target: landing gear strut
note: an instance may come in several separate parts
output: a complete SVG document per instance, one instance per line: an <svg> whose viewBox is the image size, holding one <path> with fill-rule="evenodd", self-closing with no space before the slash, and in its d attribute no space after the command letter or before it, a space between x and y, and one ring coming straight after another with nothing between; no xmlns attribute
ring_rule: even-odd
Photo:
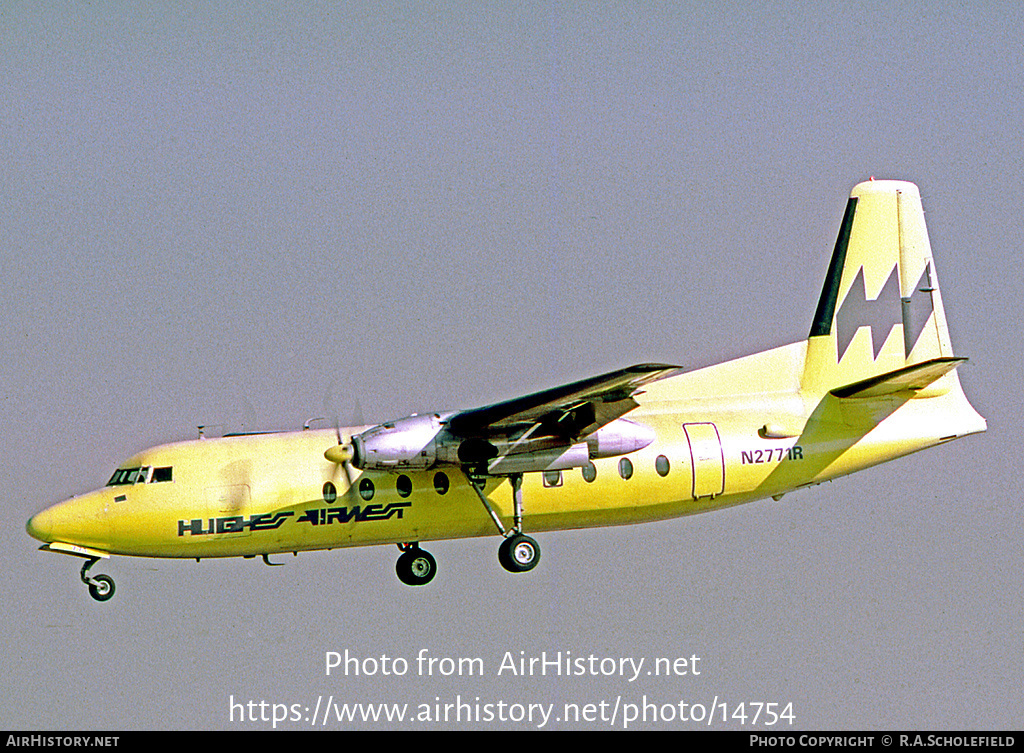
<svg viewBox="0 0 1024 753"><path fill-rule="evenodd" d="M88 559L82 567L80 575L82 582L86 584L92 598L101 602L106 601L113 597L115 590L115 585L113 579L106 575L98 575L94 577L89 575L89 571L99 558L93 557Z"/></svg>
<svg viewBox="0 0 1024 753"><path fill-rule="evenodd" d="M419 547L417 542L399 544L399 548L403 553L398 559L396 565L396 574L402 583L412 586L424 585L430 582L436 574L436 562L432 555Z"/></svg>
<svg viewBox="0 0 1024 753"><path fill-rule="evenodd" d="M498 559L503 568L510 572L516 573L527 572L536 566L540 558L540 548L538 543L530 537L523 534L522 472L509 475L509 481L512 486L514 511L513 528L505 530L500 518L484 494L485 476L467 472L467 478L504 539L499 547Z"/></svg>

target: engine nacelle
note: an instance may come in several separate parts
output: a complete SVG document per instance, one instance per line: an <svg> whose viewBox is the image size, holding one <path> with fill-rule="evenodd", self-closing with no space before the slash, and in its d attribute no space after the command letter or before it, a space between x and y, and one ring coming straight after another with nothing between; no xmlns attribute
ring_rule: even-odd
<svg viewBox="0 0 1024 753"><path fill-rule="evenodd" d="M403 469L426 470L437 462L438 436L445 433L440 414L415 415L376 426L352 437L354 456L352 462L355 467L363 469L394 471Z"/></svg>
<svg viewBox="0 0 1024 753"><path fill-rule="evenodd" d="M615 420L577 443L567 444L550 435L524 441L511 437L491 441L475 437L465 438L453 436L446 427L447 415L433 414L414 415L373 427L351 438L351 462L356 468L382 471L426 470L436 465L457 465L486 466L489 473L497 475L548 470L564 470L585 465L592 460L629 454L645 447L655 439L655 432L646 426L623 419ZM338 462L334 456L328 458Z"/></svg>
<svg viewBox="0 0 1024 753"><path fill-rule="evenodd" d="M607 424L585 438L591 459L605 458L628 454L644 448L653 442L656 437L655 431L647 426L635 423L626 419L619 419Z"/></svg>
<svg viewBox="0 0 1024 753"><path fill-rule="evenodd" d="M495 475L506 475L516 473L568 470L572 468L585 466L590 462L586 443L579 443L571 446L555 448L525 453L505 455L490 462L487 467L488 473Z"/></svg>

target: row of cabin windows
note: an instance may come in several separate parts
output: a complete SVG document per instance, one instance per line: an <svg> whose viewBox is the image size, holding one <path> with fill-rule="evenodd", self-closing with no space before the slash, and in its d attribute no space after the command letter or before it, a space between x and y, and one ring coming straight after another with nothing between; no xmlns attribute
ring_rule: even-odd
<svg viewBox="0 0 1024 753"><path fill-rule="evenodd" d="M371 501L375 494L375 486L372 480L364 477L358 483L358 492L362 500ZM396 478L396 490L400 497L405 498L411 495L413 489L412 482L409 476L402 474ZM440 495L446 494L450 487L450 480L445 472L436 472L433 478L434 489ZM560 487L562 483L562 471L547 471L542 474L545 487ZM633 462L629 459L624 457L619 460L618 471L621 478L628 481L632 476L634 471ZM660 476L666 477L670 471L670 464L666 456L660 454L655 461L655 469ZM329 505L337 500L337 490L333 483L329 481L323 485L323 498ZM597 467L591 462L581 468L583 479L589 483L597 479Z"/></svg>
<svg viewBox="0 0 1024 753"><path fill-rule="evenodd" d="M106 486L132 485L138 483L152 483L169 482L173 480L172 467L146 467L117 469ZM405 498L412 494L412 482L408 475L401 474L396 481L396 490L400 497ZM368 478L364 478L359 483L358 491L362 500L371 501L375 493L374 483ZM448 476L443 472L439 472L434 475L433 483L435 491L440 495L446 494L450 487ZM619 474L625 481L632 477L634 470L632 460L624 457L619 460L618 467ZM543 473L544 486L557 487L562 485L562 471L548 471ZM657 473L664 478L670 472L670 465L666 456L660 455L656 458L655 465ZM591 462L581 468L583 479L589 483L597 479L597 467ZM332 482L326 482L323 488L323 498L329 503L333 503L337 498L337 492Z"/></svg>
<svg viewBox="0 0 1024 753"><path fill-rule="evenodd" d="M364 477L360 481L357 488L360 496L364 501L371 501L375 494L375 486L372 480ZM409 476L402 474L397 477L396 484L396 490L400 497L405 498L410 496L413 489L412 482ZM434 487L437 494L444 495L450 487L450 482L446 474L442 472L437 472L434 477ZM323 486L322 493L324 501L331 505L337 498L337 490L334 484L328 480Z"/></svg>
<svg viewBox="0 0 1024 753"><path fill-rule="evenodd" d="M628 458L624 457L619 459L618 468L621 479L628 480L632 477L634 471L633 462ZM561 471L548 471L543 473L544 485L550 487L561 486L562 479ZM655 467L658 474L663 477L667 476L670 471L670 464L668 458L664 455L659 455L655 461ZM589 483L597 479L597 467L591 462L581 468L583 479Z"/></svg>

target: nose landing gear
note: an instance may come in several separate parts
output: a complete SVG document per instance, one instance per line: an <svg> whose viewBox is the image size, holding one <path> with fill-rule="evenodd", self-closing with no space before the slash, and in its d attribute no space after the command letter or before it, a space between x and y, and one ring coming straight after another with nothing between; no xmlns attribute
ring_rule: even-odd
<svg viewBox="0 0 1024 753"><path fill-rule="evenodd" d="M93 557L88 559L82 567L80 575L82 582L87 585L91 597L96 600L102 602L106 601L113 597L115 590L115 585L113 579L106 575L98 575L93 577L89 575L89 571L99 558Z"/></svg>

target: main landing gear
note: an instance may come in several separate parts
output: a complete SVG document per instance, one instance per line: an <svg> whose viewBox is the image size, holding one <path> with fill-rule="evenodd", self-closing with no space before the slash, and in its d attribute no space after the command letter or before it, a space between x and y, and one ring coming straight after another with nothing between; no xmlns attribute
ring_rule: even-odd
<svg viewBox="0 0 1024 753"><path fill-rule="evenodd" d="M467 472L467 477L503 538L498 550L498 560L502 567L513 574L531 571L540 561L540 546L534 539L522 533L523 510L522 499L522 474L511 474L509 478L513 490L514 512L513 528L506 530L500 518L483 492L486 476ZM418 542L409 542L397 545L402 552L396 563L396 574L402 583L412 586L424 585L430 582L436 574L436 561L432 555L419 547Z"/></svg>
<svg viewBox="0 0 1024 753"><path fill-rule="evenodd" d="M512 573L526 572L533 569L540 560L540 551L538 543L530 537L520 533L513 533L502 541L498 551L498 559L503 568Z"/></svg>
<svg viewBox="0 0 1024 753"><path fill-rule="evenodd" d="M115 585L113 579L106 575L89 576L89 571L92 567L100 559L97 557L91 557L86 561L81 570L80 574L82 582L87 585L91 597L96 600L102 602L106 601L113 597L115 590Z"/></svg>
<svg viewBox="0 0 1024 753"><path fill-rule="evenodd" d="M504 569L513 573L529 572L538 564L540 557L540 547L536 541L523 533L522 473L510 474L509 481L512 486L514 509L513 528L506 530L500 518L484 494L485 477L478 474L467 473L467 478L504 539L498 549L498 560Z"/></svg>

